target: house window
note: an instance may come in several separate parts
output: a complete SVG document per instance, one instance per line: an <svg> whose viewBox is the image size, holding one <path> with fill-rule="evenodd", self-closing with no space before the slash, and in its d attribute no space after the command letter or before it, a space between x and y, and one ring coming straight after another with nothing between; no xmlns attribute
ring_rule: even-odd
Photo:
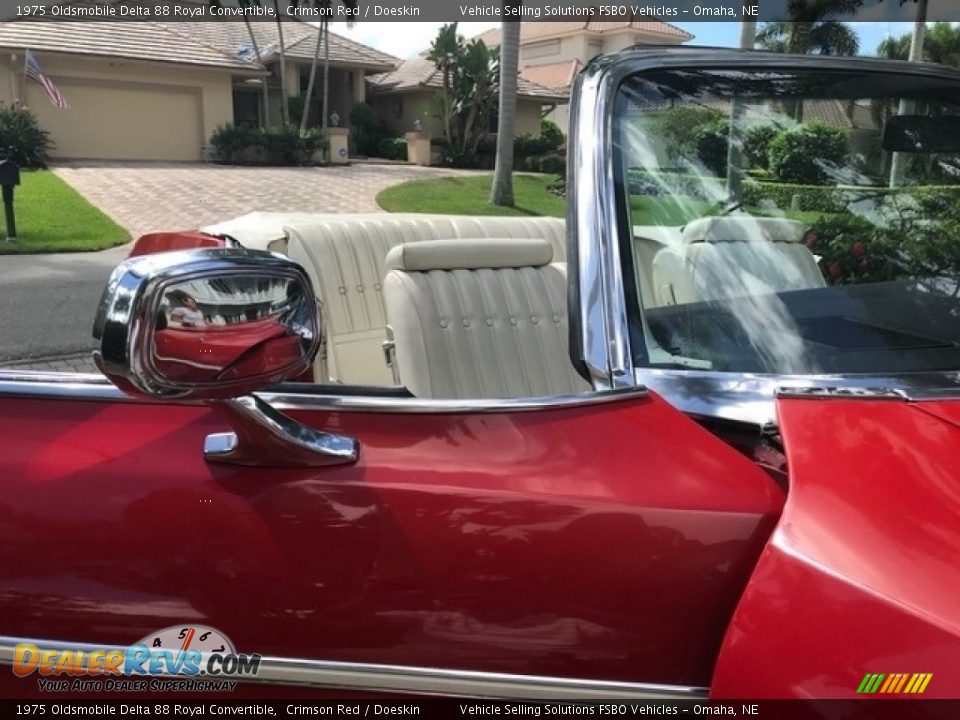
<svg viewBox="0 0 960 720"><path fill-rule="evenodd" d="M246 89L233 89L233 122L235 126L246 125L252 127L258 127L260 124L260 94L256 90Z"/></svg>

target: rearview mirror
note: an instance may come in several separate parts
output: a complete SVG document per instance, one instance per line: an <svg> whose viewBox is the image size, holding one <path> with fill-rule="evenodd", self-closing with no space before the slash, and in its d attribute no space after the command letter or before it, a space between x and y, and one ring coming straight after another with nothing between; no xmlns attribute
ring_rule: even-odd
<svg viewBox="0 0 960 720"><path fill-rule="evenodd" d="M94 359L102 372L123 389L134 394L171 399L214 399L235 397L286 379L296 378L309 369L322 339L315 297L306 273L299 265L269 252L216 248L157 254L130 259L116 268L100 303L93 335L102 344Z"/></svg>
<svg viewBox="0 0 960 720"><path fill-rule="evenodd" d="M915 153L960 153L960 117L950 115L938 116L916 115L897 115L888 119L884 128L882 143L883 149L890 152Z"/></svg>

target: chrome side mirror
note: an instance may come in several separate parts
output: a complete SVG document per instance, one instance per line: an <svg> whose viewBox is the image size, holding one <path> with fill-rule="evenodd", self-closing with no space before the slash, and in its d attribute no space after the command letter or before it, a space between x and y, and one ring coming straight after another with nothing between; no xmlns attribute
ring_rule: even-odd
<svg viewBox="0 0 960 720"><path fill-rule="evenodd" d="M114 269L101 300L92 333L101 345L93 356L100 371L129 395L173 401L206 400L221 410L236 432L208 436L205 447L208 460L274 466L314 466L354 462L358 456L355 439L317 432L285 416L249 393L279 382L300 377L310 369L323 337L316 300L308 275L299 265L277 254L238 248L215 248L162 253L129 259Z"/></svg>

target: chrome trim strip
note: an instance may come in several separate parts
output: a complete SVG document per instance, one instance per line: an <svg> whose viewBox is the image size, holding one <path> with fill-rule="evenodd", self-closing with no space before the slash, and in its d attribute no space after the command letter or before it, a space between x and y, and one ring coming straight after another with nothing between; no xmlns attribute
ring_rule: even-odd
<svg viewBox="0 0 960 720"><path fill-rule="evenodd" d="M204 677L209 680L219 679L261 683L355 690L498 699L561 700L655 699L670 700L695 700L708 698L708 688L691 686L584 679L472 671L424 667L312 660L263 656L257 677L242 677L226 674ZM0 636L0 665L12 665L16 644L31 643L42 649L63 649L89 652L111 646Z"/></svg>
<svg viewBox="0 0 960 720"><path fill-rule="evenodd" d="M845 397L854 391L865 393L881 391L895 392L900 399L916 402L943 400L960 400L960 373L920 373L882 376L876 375L770 375L691 370L636 368L635 373L636 380L659 394L681 410L695 416L726 419L763 426L776 425L775 396L807 391L811 394L832 388L849 390Z"/></svg>
<svg viewBox="0 0 960 720"><path fill-rule="evenodd" d="M577 365L581 359L595 388L630 387L634 383L633 364L619 248L616 235L617 209L612 158L612 106L616 96L616 84L608 71L610 64L601 60L590 64L576 79L572 97L570 146L569 193L567 220L571 255L576 258L571 274L576 285L578 306L571 311L577 313L574 331L579 335L574 345L582 356L574 359Z"/></svg>
<svg viewBox="0 0 960 720"><path fill-rule="evenodd" d="M521 412L548 409L597 405L644 397L649 393L642 385L625 388L558 396L501 399L451 400L323 394L319 392L294 393L284 392L257 392L256 396L279 410L312 410L399 413L444 414ZM92 401L163 404L162 400L129 397L102 376L93 374L29 372L25 371L0 371L0 397L27 397ZM199 400L183 404L201 404Z"/></svg>
<svg viewBox="0 0 960 720"><path fill-rule="evenodd" d="M897 400L904 401L908 399L902 391L890 388L874 387L835 387L808 387L804 388L790 387L779 387L775 392L775 397L813 399L858 399Z"/></svg>

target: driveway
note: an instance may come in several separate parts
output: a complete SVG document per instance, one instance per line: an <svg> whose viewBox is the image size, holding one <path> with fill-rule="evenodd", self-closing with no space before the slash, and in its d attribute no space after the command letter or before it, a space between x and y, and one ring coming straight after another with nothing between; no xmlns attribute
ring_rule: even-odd
<svg viewBox="0 0 960 720"><path fill-rule="evenodd" d="M456 174L464 171L399 165L358 164L338 167L298 168L255 168L192 164L87 163L62 165L56 169L57 174L136 237L150 231L197 228L254 211L303 212L379 212L375 197L384 188L413 179Z"/></svg>
<svg viewBox="0 0 960 720"><path fill-rule="evenodd" d="M457 174L464 171L396 165L357 164L349 166L314 168L244 168L194 164L70 163L56 168L57 174L136 237L150 231L195 228L254 211L353 212L378 212L375 195L386 187L412 179ZM0 296L3 300L0 315L0 368L13 366L44 370L89 369L89 351L94 345L90 332L97 302L112 268L126 257L127 247L94 253L0 256Z"/></svg>

